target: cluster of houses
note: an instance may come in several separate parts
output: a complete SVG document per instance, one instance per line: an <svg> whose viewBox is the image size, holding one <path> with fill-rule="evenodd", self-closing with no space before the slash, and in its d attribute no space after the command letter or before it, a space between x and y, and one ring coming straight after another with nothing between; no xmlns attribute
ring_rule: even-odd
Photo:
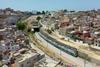
<svg viewBox="0 0 100 67"><path fill-rule="evenodd" d="M32 49L31 48L31 47L28 36L27 35L24 31L18 30L16 26L17 21L21 19L22 17L18 15L16 15L17 13L12 15L13 11L14 10L12 10L8 8L4 10L0 10L0 67L31 67L37 64L38 66L38 62L42 62L46 60L42 58L45 58L45 55L43 55L39 54L36 50ZM5 17L5 13L2 12L7 12L6 15Z"/></svg>
<svg viewBox="0 0 100 67"><path fill-rule="evenodd" d="M14 11L14 10L10 8L5 8L7 9L0 9L0 15L22 15L23 13L24 12L18 11Z"/></svg>
<svg viewBox="0 0 100 67"><path fill-rule="evenodd" d="M94 45L98 47L100 47L100 11L98 8L98 10L82 11L74 12L76 11L64 11L66 10L54 11L48 12L48 13L44 15L41 21L41 22L44 26L44 28L49 29L53 31L57 31L60 35L62 35L66 37L67 36L71 38L76 41L77 40L79 40L89 44L90 45Z"/></svg>

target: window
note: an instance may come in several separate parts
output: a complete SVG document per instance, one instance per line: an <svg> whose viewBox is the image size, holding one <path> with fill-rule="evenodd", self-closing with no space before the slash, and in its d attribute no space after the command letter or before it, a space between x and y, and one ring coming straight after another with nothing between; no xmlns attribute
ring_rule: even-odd
<svg viewBox="0 0 100 67"><path fill-rule="evenodd" d="M97 44L96 45L97 47Z"/></svg>

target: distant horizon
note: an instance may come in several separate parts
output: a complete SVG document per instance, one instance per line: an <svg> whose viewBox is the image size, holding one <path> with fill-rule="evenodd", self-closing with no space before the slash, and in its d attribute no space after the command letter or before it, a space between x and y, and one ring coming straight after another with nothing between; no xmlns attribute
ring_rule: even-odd
<svg viewBox="0 0 100 67"><path fill-rule="evenodd" d="M7 8L13 9L15 11L30 11L28 12L33 11L41 11L39 12L44 11L57 11L62 10L75 11L87 11L92 10L96 10L100 9L100 8L96 9L87 9L83 10L85 9L81 10L69 9L64 8L66 9L60 9L48 10L24 10L16 9L8 7L4 8L0 8L0 9L4 9L3 10Z"/></svg>
<svg viewBox="0 0 100 67"><path fill-rule="evenodd" d="M34 10L39 11L55 11L59 10L66 9L70 11L71 10L80 11L84 11L96 9L96 10L99 9L100 9L100 3L99 5L100 1L100 0L90 0L92 1L88 0L87 1L85 0L41 0L43 1L37 0L0 0L0 8L3 9L8 8L8 7L15 10L28 11L36 11Z"/></svg>

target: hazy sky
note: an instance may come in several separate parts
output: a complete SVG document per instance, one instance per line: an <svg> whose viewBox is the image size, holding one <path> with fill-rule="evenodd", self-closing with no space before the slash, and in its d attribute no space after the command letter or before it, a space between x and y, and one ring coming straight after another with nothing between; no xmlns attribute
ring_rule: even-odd
<svg viewBox="0 0 100 67"><path fill-rule="evenodd" d="M10 7L17 10L52 10L65 9L63 8L70 9L78 10L82 10L86 9L84 10L92 9L96 9L100 8L100 0L0 0L0 8L5 8Z"/></svg>

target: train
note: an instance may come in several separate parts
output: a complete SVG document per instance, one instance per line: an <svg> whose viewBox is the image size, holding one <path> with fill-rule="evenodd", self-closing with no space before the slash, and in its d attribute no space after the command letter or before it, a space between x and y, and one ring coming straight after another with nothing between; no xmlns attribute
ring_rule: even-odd
<svg viewBox="0 0 100 67"><path fill-rule="evenodd" d="M78 57L78 50L75 48L62 43L58 41L50 36L45 32L44 33L41 29L39 33L38 31L38 33L42 38L55 47L65 52L66 53L71 55L75 57Z"/></svg>

